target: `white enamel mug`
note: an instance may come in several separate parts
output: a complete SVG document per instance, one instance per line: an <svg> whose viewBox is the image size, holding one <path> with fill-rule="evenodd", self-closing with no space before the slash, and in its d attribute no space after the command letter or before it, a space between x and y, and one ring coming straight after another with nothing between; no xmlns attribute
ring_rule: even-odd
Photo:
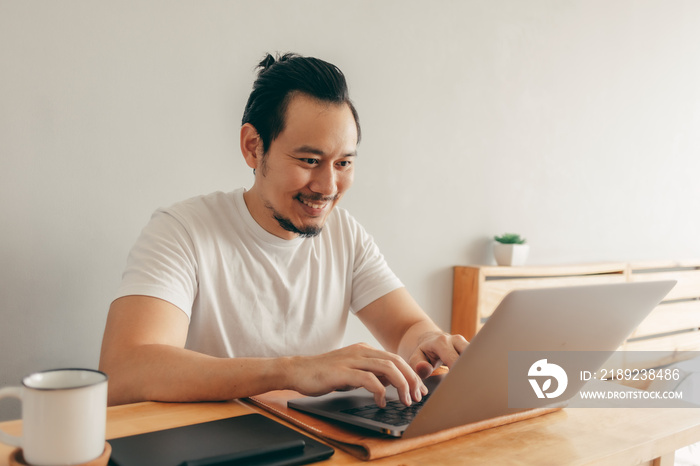
<svg viewBox="0 0 700 466"><path fill-rule="evenodd" d="M87 369L58 369L34 373L23 378L22 387L7 387L0 389L0 398L9 397L18 398L22 404L22 437L16 437L0 431L0 441L4 443L22 448L25 461L34 466L55 466L76 465L90 461L100 456L105 448L106 409L107 401L107 375L99 371Z"/></svg>

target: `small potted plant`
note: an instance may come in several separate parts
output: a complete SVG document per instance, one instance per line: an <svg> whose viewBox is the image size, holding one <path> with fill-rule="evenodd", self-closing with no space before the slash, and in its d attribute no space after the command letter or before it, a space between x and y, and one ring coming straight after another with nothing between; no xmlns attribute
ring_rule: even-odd
<svg viewBox="0 0 700 466"><path fill-rule="evenodd" d="M503 266L519 266L525 264L529 250L529 246L526 242L525 238L521 238L520 234L506 233L502 235L494 237L494 256L498 265Z"/></svg>

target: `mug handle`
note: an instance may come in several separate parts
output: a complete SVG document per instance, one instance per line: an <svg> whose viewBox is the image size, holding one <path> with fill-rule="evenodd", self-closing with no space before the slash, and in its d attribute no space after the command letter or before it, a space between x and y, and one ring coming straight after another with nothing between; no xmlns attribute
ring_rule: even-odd
<svg viewBox="0 0 700 466"><path fill-rule="evenodd" d="M18 399L22 402L22 387L6 387L1 389L0 390L0 399L7 397L13 397ZM21 447L21 437L13 436L6 433L0 430L0 442L7 444L12 446Z"/></svg>

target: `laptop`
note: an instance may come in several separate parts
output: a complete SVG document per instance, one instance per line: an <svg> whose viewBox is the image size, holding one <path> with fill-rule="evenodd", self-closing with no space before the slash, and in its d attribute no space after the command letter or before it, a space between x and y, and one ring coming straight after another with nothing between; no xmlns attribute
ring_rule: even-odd
<svg viewBox="0 0 700 466"><path fill-rule="evenodd" d="M643 282L518 290L511 292L505 297L447 374L426 378L429 394L424 400L407 408L402 405L394 387L387 387L387 408L395 407L399 413L385 415L390 409L379 409L374 403L373 395L364 388L290 400L287 405L294 409L372 430L396 437L411 438L445 429L531 409L509 406L509 354L528 354L520 352L582 352L587 356L577 367L593 372L597 371L674 286L676 281ZM570 376L565 392L554 400L545 399L540 406L559 405L575 396L586 382Z"/></svg>

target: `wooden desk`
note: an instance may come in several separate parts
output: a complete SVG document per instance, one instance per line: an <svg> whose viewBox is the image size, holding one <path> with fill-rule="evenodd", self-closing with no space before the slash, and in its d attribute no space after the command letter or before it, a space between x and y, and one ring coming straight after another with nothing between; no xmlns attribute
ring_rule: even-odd
<svg viewBox="0 0 700 466"><path fill-rule="evenodd" d="M700 440L700 409L684 408L654 409L591 409L568 409L525 421L468 435L443 443L371 462L380 465L470 464L479 465L628 465L645 464L659 466L673 463L673 451ZM245 414L259 411L255 408L238 401L217 403L142 403L108 408L107 437L113 438ZM325 466L364 463L337 448L330 460L318 464ZM1 428L16 435L21 431L21 421L10 421L0 424ZM0 466L7 466L9 455L13 448L0 444Z"/></svg>

